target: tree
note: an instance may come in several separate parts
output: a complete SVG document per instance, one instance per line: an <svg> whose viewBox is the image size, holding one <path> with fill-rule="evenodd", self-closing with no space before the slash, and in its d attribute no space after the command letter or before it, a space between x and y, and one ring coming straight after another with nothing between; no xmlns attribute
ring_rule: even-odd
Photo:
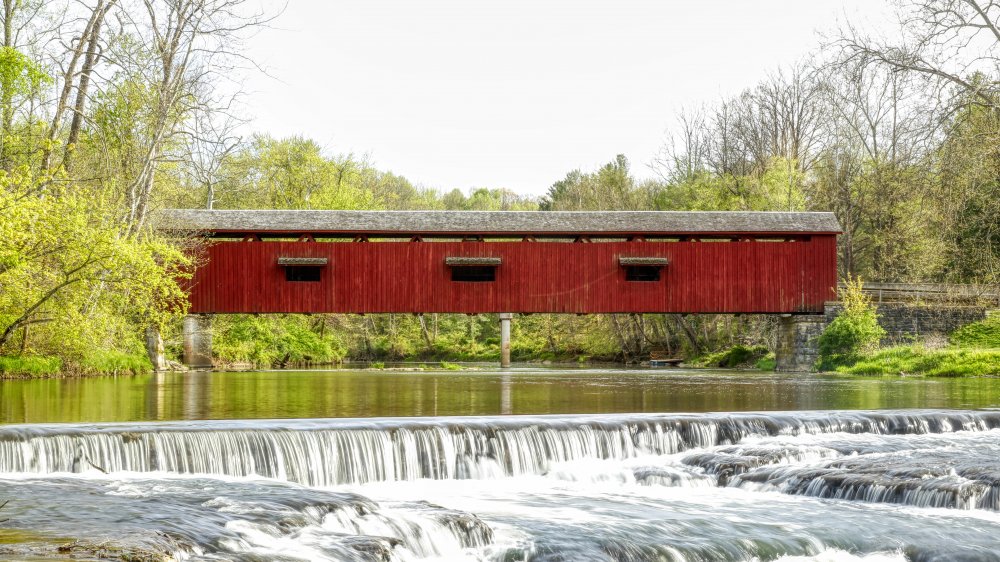
<svg viewBox="0 0 1000 562"><path fill-rule="evenodd" d="M167 242L146 234L141 238L125 236L127 227L114 219L113 209L99 195L69 186L48 192L44 198L36 196L38 178L22 170L11 174L0 174L0 284L4 289L0 294L0 350L9 342L19 328L56 321L70 335L105 310L112 317L123 311L139 323L159 324L184 311L185 299L178 281L186 276L184 269L190 263L184 253ZM76 350L86 341L67 346ZM87 336L100 337L93 332Z"/></svg>
<svg viewBox="0 0 1000 562"><path fill-rule="evenodd" d="M585 174L577 170L571 172L563 179L553 184L539 204L540 210L637 210L651 208L653 194L650 185L640 185L631 173L628 159L620 153L615 159L592 173Z"/></svg>
<svg viewBox="0 0 1000 562"><path fill-rule="evenodd" d="M259 14L246 15L248 0L142 0L119 11L131 40L119 41L115 54L127 83L143 84L147 95L143 104L142 135L136 135L138 166L125 185L126 221L133 226L133 232L144 225L148 213L158 170L174 156L170 152L180 144L180 139L190 133L190 122L197 110L222 111L232 105L235 94L220 83L227 79L226 72L234 69L234 60L244 60L238 49L244 33L265 21Z"/></svg>
<svg viewBox="0 0 1000 562"><path fill-rule="evenodd" d="M818 342L820 354L821 367L827 369L854 359L861 354L874 351L886 332L878 323L878 318L875 307L870 298L863 291L863 284L860 278L847 278L845 282L845 287L841 295L843 310L826 328L819 338Z"/></svg>
<svg viewBox="0 0 1000 562"><path fill-rule="evenodd" d="M901 41L886 41L867 36L852 26L846 27L838 43L849 59L863 66L880 66L896 72L919 75L944 93L950 89L959 95L971 97L978 104L1000 110L1000 6L994 0L899 0ZM980 75L985 79L974 79Z"/></svg>

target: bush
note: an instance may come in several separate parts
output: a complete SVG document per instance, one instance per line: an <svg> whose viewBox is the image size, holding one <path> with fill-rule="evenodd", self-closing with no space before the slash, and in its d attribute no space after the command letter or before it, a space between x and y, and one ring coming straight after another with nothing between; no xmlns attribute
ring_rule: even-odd
<svg viewBox="0 0 1000 562"><path fill-rule="evenodd" d="M772 371L776 370L776 354L772 352L758 360L755 366L758 370L767 371Z"/></svg>
<svg viewBox="0 0 1000 562"><path fill-rule="evenodd" d="M966 325L954 331L950 336L950 340L953 345L966 348L1000 348L1000 313L995 313L982 321Z"/></svg>
<svg viewBox="0 0 1000 562"><path fill-rule="evenodd" d="M742 345L736 345L730 349L707 355L692 361L695 364L708 367L733 368L754 365L768 355L768 349L764 346L759 346L749 347Z"/></svg>
<svg viewBox="0 0 1000 562"><path fill-rule="evenodd" d="M843 311L827 327L818 339L821 369L828 369L854 361L863 354L874 352L886 332L878 323L878 317L874 306L869 297L862 292L862 282L860 278L853 280L849 278L846 282L846 288L842 294Z"/></svg>

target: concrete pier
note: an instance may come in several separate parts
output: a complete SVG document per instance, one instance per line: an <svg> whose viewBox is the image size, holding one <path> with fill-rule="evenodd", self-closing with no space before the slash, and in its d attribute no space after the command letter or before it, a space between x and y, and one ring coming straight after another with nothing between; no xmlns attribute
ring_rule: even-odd
<svg viewBox="0 0 1000 562"><path fill-rule="evenodd" d="M203 314L185 316L183 320L183 363L190 368L199 369L207 369L213 367L212 356L212 340L211 315Z"/></svg>
<svg viewBox="0 0 1000 562"><path fill-rule="evenodd" d="M501 368L509 368L511 364L510 343L510 332L511 322L513 315L512 313L500 313L499 316L500 322L501 346L501 357L500 364Z"/></svg>

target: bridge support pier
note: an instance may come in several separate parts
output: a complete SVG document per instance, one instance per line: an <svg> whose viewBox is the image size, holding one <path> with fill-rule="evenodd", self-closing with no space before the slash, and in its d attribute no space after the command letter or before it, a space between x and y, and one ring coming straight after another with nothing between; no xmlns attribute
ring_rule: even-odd
<svg viewBox="0 0 1000 562"><path fill-rule="evenodd" d="M184 317L183 322L183 362L187 367L195 369L208 369L213 366L212 357L212 344L211 315L205 314L192 314Z"/></svg>
<svg viewBox="0 0 1000 562"><path fill-rule="evenodd" d="M511 322L513 315L512 313L499 313L501 342L500 347L501 356L500 363L501 368L509 368L511 364L510 343L510 332Z"/></svg>
<svg viewBox="0 0 1000 562"><path fill-rule="evenodd" d="M783 372L810 372L815 370L815 365L819 357L818 338L825 328L827 324L825 315L784 315L780 318L778 330L776 353L776 370Z"/></svg>

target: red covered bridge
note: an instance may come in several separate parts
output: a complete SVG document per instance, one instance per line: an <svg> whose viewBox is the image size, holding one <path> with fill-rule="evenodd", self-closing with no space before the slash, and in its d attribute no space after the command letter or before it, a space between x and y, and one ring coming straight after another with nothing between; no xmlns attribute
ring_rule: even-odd
<svg viewBox="0 0 1000 562"><path fill-rule="evenodd" d="M192 313L321 313L444 312L467 313L511 312L594 313L627 312L693 313L822 313L824 301L833 299L836 282L836 235L841 229L831 213L649 212L448 212L426 211L227 211L175 210L165 212L162 225L171 229L200 232L212 239L194 276L190 295Z"/></svg>
<svg viewBox="0 0 1000 562"><path fill-rule="evenodd" d="M839 224L832 213L740 212L549 212L170 210L161 215L161 229L202 234L210 239L189 290L192 314L239 313L732 313L822 314L825 301L835 297Z"/></svg>

